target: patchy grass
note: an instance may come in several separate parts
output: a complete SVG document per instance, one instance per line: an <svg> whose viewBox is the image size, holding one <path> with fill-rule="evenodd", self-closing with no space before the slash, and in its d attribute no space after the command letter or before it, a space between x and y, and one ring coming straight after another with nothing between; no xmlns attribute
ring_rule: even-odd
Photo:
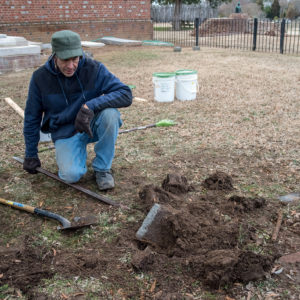
<svg viewBox="0 0 300 300"><path fill-rule="evenodd" d="M53 298L54 299L58 299L72 297L78 297L84 295L86 295L85 299L99 299L99 297L105 297L105 299L113 299L111 295L105 293L111 288L109 283L102 281L106 280L101 280L94 278L84 279L76 277L70 279L64 278L56 274L52 279L48 280L43 280L43 285L39 288L39 292L40 292Z"/></svg>

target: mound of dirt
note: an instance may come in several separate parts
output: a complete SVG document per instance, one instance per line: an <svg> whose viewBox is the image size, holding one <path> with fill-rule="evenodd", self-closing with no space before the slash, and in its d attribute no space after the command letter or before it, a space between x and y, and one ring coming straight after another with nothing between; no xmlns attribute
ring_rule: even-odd
<svg viewBox="0 0 300 300"><path fill-rule="evenodd" d="M156 215L148 214L145 220L147 226L143 223L144 228L141 241L149 245L156 255L150 254L143 256L140 251L137 257L142 257L139 269L149 269L161 263L155 262L160 260L159 255L165 255L180 263L189 275L200 280L212 288L216 288L236 282L246 282L261 279L270 268L277 255L270 256L257 254L248 250L245 246L253 240L253 228L246 223L247 213L254 213L258 210L262 210L266 205L266 200L262 198L246 198L236 195L226 198L225 194L217 199L212 196L191 197L187 198L186 193L190 190L186 181L180 181L186 188L175 189L176 194L171 193L168 183L176 178L181 178L180 176L172 177L168 176L163 182L162 187L166 187L167 191L153 185L145 186L138 196L148 209L154 204L158 207ZM207 186L217 189L232 189L232 178L226 174L220 172L215 174L206 181ZM137 267L136 261L133 266ZM144 268L145 262L148 267Z"/></svg>
<svg viewBox="0 0 300 300"><path fill-rule="evenodd" d="M151 265L153 265L154 261L154 256L155 254L148 246L144 251L140 251L136 252L132 259L132 261L131 263L135 270L141 271L145 271L149 270Z"/></svg>
<svg viewBox="0 0 300 300"><path fill-rule="evenodd" d="M179 202L179 198L175 195L167 191L166 191L159 187L158 187L151 184L149 185L144 186L144 188L139 192L139 196L143 203L143 207L146 212L147 212L151 209L153 205L157 203L164 204L170 204L174 206L172 207L176 207L178 202Z"/></svg>
<svg viewBox="0 0 300 300"><path fill-rule="evenodd" d="M142 239L133 238L139 225L124 227L120 235L109 244L101 239L95 240L83 249L70 249L52 246L37 246L38 241L28 237L21 241L18 248L0 247L0 284L6 284L20 290L30 299L48 299L40 295L37 286L43 286L42 279L48 279L57 274L67 278L78 276L82 278L96 278L109 281L113 285L126 286L128 279L124 274L128 272L149 272L154 279L148 292L152 299L187 299L188 295L175 292L196 282L214 289L234 287L236 282L245 283L263 278L272 267L274 260L279 257L272 241L263 240L263 252L255 251L261 246L261 232L265 233L266 223L275 225L277 208L264 199L258 197L252 198L233 195L228 196L228 189L221 190L227 185L221 182L233 182L229 175L223 173L222 180L219 184L221 189L205 191L204 195L199 191L194 190L184 177L177 174L168 174L160 186L145 185L139 193L140 205L145 211L145 222L149 215L149 210L156 209L142 234ZM141 292L138 285L126 292L129 300ZM99 299L107 299L106 290L99 294ZM262 253L273 253L267 255Z"/></svg>
<svg viewBox="0 0 300 300"><path fill-rule="evenodd" d="M234 208L236 210L243 212L251 211L255 209L262 208L265 204L266 202L264 198L250 198L242 197L235 195L231 197L228 200L233 202Z"/></svg>
<svg viewBox="0 0 300 300"><path fill-rule="evenodd" d="M172 192L170 193L177 194L186 193L193 190L194 189L190 184L189 186L186 177L178 175L179 174L168 174L165 180L163 180L162 187L165 191Z"/></svg>
<svg viewBox="0 0 300 300"><path fill-rule="evenodd" d="M233 182L231 177L225 173L220 171L218 172L217 172L205 179L203 183L202 184L206 189L213 190L233 190Z"/></svg>
<svg viewBox="0 0 300 300"><path fill-rule="evenodd" d="M210 251L204 255L193 257L189 265L195 277L200 279L207 285L212 288L217 289L221 286L230 285L235 282L241 282L245 283L261 279L264 277L266 271L269 271L274 259L270 257L263 256L249 251L241 251L237 249L221 249Z"/></svg>

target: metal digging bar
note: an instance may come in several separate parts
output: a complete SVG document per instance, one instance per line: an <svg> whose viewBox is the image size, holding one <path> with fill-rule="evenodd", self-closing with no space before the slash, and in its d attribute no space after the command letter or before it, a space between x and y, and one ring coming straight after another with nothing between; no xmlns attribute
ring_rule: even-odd
<svg viewBox="0 0 300 300"><path fill-rule="evenodd" d="M100 201L113 206L120 207L124 209L128 209L128 207L124 205L117 203L105 196L96 194L96 193L82 187L78 185L74 184L68 183L61 179L56 175L40 167L37 167L36 170L37 171L50 177L73 188ZM13 159L22 164L23 164L24 160L18 157L13 157Z"/></svg>
<svg viewBox="0 0 300 300"><path fill-rule="evenodd" d="M75 230L80 228L87 227L94 224L97 224L97 219L95 216L79 217L75 217L72 222L71 222L65 218L60 215L51 212L46 210L41 209L20 203L6 200L2 198L0 198L0 203L6 205L13 207L17 209L25 211L39 216L46 217L52 219L54 219L60 222L62 226L58 226L57 229L61 231L71 230Z"/></svg>

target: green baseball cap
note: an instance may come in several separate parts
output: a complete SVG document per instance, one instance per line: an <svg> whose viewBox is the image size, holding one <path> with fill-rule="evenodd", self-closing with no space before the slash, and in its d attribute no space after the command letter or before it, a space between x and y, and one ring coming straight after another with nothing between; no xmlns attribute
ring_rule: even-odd
<svg viewBox="0 0 300 300"><path fill-rule="evenodd" d="M56 32L52 35L51 42L52 48L52 52L56 54L58 58L62 59L63 60L68 59L72 57L82 56L83 54L80 36L75 32L68 30L63 30L61 31Z"/></svg>

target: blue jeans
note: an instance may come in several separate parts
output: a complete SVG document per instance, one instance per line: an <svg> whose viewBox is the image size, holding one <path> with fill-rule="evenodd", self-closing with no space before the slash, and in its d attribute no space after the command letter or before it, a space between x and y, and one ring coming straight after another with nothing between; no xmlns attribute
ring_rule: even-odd
<svg viewBox="0 0 300 300"><path fill-rule="evenodd" d="M95 171L107 171L111 169L112 162L114 157L116 140L118 135L118 131L122 124L119 111L113 108L107 108L98 113L91 122L91 127L93 134L92 140L86 133L78 133L71 137L64 139L60 139L55 142L56 156L56 161L59 169L58 174L60 178L68 183L74 183L80 180L80 179L87 171L86 161L87 157L87 153L86 148L88 143L92 143L96 142L94 149L96 156L92 162L92 166Z"/></svg>

